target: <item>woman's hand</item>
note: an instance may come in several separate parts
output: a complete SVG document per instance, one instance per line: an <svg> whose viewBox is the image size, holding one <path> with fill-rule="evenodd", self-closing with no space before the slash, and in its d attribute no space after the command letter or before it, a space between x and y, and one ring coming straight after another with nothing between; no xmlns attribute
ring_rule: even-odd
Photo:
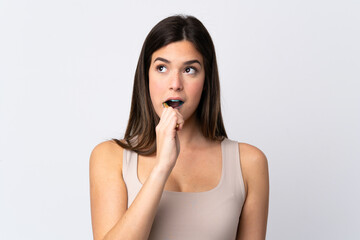
<svg viewBox="0 0 360 240"><path fill-rule="evenodd" d="M162 113L159 124L156 127L156 133L157 155L157 163L158 167L168 170L169 174L177 162L176 161L180 152L180 143L177 135L177 131L181 131L184 123L183 117L178 110L171 107L165 106Z"/></svg>

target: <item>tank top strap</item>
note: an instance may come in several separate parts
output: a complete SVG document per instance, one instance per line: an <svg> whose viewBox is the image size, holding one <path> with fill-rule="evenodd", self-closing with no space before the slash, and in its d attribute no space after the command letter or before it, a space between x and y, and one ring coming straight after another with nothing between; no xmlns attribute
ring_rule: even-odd
<svg viewBox="0 0 360 240"><path fill-rule="evenodd" d="M124 148L123 151L122 169L122 173L124 180L126 181L125 179L129 179L128 178L131 174L131 151L128 150Z"/></svg>
<svg viewBox="0 0 360 240"><path fill-rule="evenodd" d="M225 168L225 172L224 181L227 183L222 185L226 188L228 192L232 192L234 193L243 200L245 200L245 188L241 168L239 150L239 146L238 142L225 138L222 145L223 147L223 160L224 162L223 167Z"/></svg>
<svg viewBox="0 0 360 240"><path fill-rule="evenodd" d="M127 189L128 199L128 208L135 198L138 192L140 191L141 187L137 175L137 153L133 151L127 149L123 149L123 160L122 173L125 184Z"/></svg>

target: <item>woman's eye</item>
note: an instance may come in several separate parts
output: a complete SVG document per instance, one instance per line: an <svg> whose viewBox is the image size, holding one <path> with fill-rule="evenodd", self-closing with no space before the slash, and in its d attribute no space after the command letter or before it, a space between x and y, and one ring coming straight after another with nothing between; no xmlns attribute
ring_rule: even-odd
<svg viewBox="0 0 360 240"><path fill-rule="evenodd" d="M165 72L166 71L166 67L161 65L157 67L157 70L160 72Z"/></svg>
<svg viewBox="0 0 360 240"><path fill-rule="evenodd" d="M186 69L185 67L185 72L189 74L195 74L197 70L195 69L197 68L191 67L187 67Z"/></svg>

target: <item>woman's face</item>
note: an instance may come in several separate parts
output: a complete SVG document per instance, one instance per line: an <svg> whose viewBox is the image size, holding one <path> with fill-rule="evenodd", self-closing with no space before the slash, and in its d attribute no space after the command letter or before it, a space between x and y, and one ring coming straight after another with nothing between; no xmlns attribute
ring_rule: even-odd
<svg viewBox="0 0 360 240"><path fill-rule="evenodd" d="M191 42L185 40L183 41L173 42L159 49L152 54L151 63L149 70L149 88L151 100L157 115L160 117L163 110L163 103L167 101L168 105L178 109L185 121L191 117L195 112L200 100L203 88L205 76L205 72L202 55L197 51Z"/></svg>

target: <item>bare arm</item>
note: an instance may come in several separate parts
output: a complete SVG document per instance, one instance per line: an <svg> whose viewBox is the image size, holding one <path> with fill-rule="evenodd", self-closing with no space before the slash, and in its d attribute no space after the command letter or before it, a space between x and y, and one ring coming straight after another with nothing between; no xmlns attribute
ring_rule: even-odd
<svg viewBox="0 0 360 240"><path fill-rule="evenodd" d="M265 155L257 148L248 144L241 143L239 145L242 170L244 176L247 193L245 202L242 211L239 223L237 238L237 240L264 240L266 236L266 232L268 212L269 192L269 180L267 159Z"/></svg>
<svg viewBox="0 0 360 240"><path fill-rule="evenodd" d="M156 212L157 206L160 200L168 174L164 171L158 168L154 169L146 181L129 209L127 209L127 193L125 184L122 177L121 170L115 160L119 161L120 154L115 154L111 148L121 148L116 146L110 146L116 143L104 142L95 147L90 158L90 182L91 204L94 239L147 239Z"/></svg>
<svg viewBox="0 0 360 240"><path fill-rule="evenodd" d="M152 224L158 207L165 184L176 162L179 152L179 145L175 129L178 121L180 124L179 130L181 130L183 121L176 111L171 108L163 112L159 125L156 127L158 152L157 153L157 163L143 185L130 207L127 210L127 190L122 175L122 154L123 150L113 142L109 141L97 145L92 152L90 158L90 186L91 208L93 232L95 240L129 239L133 240L138 239L147 239L150 233Z"/></svg>

